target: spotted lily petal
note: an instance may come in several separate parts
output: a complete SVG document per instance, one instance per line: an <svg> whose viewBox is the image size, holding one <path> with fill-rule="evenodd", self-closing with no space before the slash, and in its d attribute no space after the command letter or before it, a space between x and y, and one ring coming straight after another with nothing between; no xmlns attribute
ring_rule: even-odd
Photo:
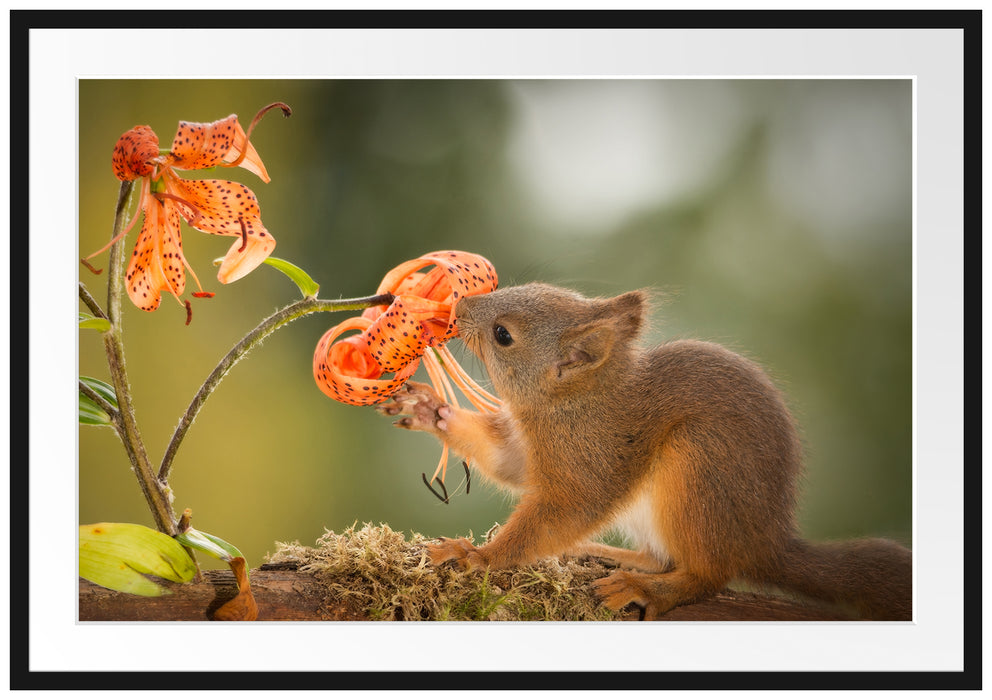
<svg viewBox="0 0 992 700"><path fill-rule="evenodd" d="M244 277L261 264L274 250L275 242L271 235L263 238L258 235L250 235L244 240L236 240L230 247L221 264L217 277L222 284L228 284Z"/></svg>
<svg viewBox="0 0 992 700"><path fill-rule="evenodd" d="M115 176L125 182L150 175L155 170L151 162L159 157L159 144L158 137L148 125L138 125L122 135L115 146L112 158L112 165Z"/></svg>
<svg viewBox="0 0 992 700"><path fill-rule="evenodd" d="M152 196L143 197L145 219L126 271L126 283L128 294L133 303L143 310L152 311L158 308L162 291L170 292L178 298L185 288L184 260L181 249L180 216L177 206L170 200L162 202Z"/></svg>
<svg viewBox="0 0 992 700"><path fill-rule="evenodd" d="M259 205L254 194L247 186L236 182L220 180L189 180L178 178L171 178L166 181L167 190L182 203L187 203L192 206L184 206L186 217L191 226L203 232L222 235L242 236L241 221L251 231L268 234L261 224Z"/></svg>
<svg viewBox="0 0 992 700"><path fill-rule="evenodd" d="M495 270L490 262L481 256L461 251L437 251L406 262L392 269L384 278L376 293L402 293L418 296L447 305L447 312L435 318L428 326L431 331L430 345L434 346L444 342L457 334L454 318L454 307L460 297L475 294L486 293L495 290L498 280ZM427 273L417 273L425 267L433 267Z"/></svg>
<svg viewBox="0 0 992 700"><path fill-rule="evenodd" d="M235 281L251 272L271 254L276 242L261 222L258 200L249 188L237 182L214 180L186 180L175 178L167 183L170 193L191 206L179 205L190 214L186 219L192 227L207 233L239 237L227 253L218 273L218 279L225 284Z"/></svg>
<svg viewBox="0 0 992 700"><path fill-rule="evenodd" d="M256 175L264 182L269 182L270 180L264 165L259 155L250 141L247 144L247 149L244 159L238 164ZM239 144L244 144L246 139L245 133L240 124L236 124L236 130L241 138L236 140L230 151L226 154L223 159L225 163L232 163L236 161L240 155L242 149Z"/></svg>
<svg viewBox="0 0 992 700"><path fill-rule="evenodd" d="M382 379L382 370L368 354L366 340L361 335L348 337L336 343L342 333L354 330L365 331L373 323L362 317L355 317L345 321L326 332L317 344L313 359L314 378L319 388L330 398L353 405L372 405L380 402L396 391L417 369L419 359L410 363L390 379Z"/></svg>
<svg viewBox="0 0 992 700"><path fill-rule="evenodd" d="M407 364L418 359L423 353L430 341L434 340L436 327L428 325L432 320L440 315L445 317L450 311L449 305L410 295L402 295L395 298L386 311L373 321L364 334L370 355L383 371L392 372L400 371Z"/></svg>
<svg viewBox="0 0 992 700"><path fill-rule="evenodd" d="M234 162L240 155L247 141L247 137L236 116L232 114L226 118L209 123L180 122L171 148L169 164L178 169L191 170L208 168ZM240 165L259 176L265 183L270 181L262 161L249 142L246 154Z"/></svg>
<svg viewBox="0 0 992 700"><path fill-rule="evenodd" d="M431 378L444 376L438 360L425 352L429 347L438 348L457 333L454 310L458 297L493 291L498 281L493 266L484 257L459 251L438 251L403 263L387 273L376 293L394 295L390 306L371 307L357 317L336 326L326 333L318 344L314 358L314 377L323 392L337 400L357 405L377 404L393 393L416 369L423 357L430 369L436 369ZM459 374L455 382L472 395L473 404L492 403L480 395L481 389L463 380ZM347 330L360 330L361 334L338 341L338 337ZM392 380L380 380L381 375L394 372ZM453 356L445 355L445 362L455 365Z"/></svg>

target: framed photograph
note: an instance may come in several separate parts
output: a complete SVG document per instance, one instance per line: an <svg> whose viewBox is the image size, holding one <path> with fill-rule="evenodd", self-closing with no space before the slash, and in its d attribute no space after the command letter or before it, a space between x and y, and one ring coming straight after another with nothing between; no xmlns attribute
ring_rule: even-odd
<svg viewBox="0 0 992 700"><path fill-rule="evenodd" d="M342 689L450 687L450 672L484 674L486 688L531 689L542 671L557 688L741 689L979 688L980 662L967 642L981 627L966 611L980 601L980 470L972 469L980 427L965 418L965 373L976 365L975 301L965 302L962 280L980 277L980 11L770 12L747 11L343 12L240 11L238 29L214 12L167 12L15 12L11 13L12 46L26 38L26 64L12 68L11 145L12 232L11 288L27 290L27 314L11 295L12 366L26 365L24 388L11 375L15 435L26 434L28 462L11 464L11 518L27 535L11 570L12 658L12 687L116 687L120 671L172 678L187 688L285 687L290 676ZM545 282L603 300L641 290L647 301L636 317L639 347L696 339L723 346L765 369L797 424L802 470L778 487L746 478L696 525L720 530L716 542L765 541L753 522L782 518L812 542L884 536L912 551L911 620L882 622L837 618L712 621L621 621L592 612L547 619L502 587L466 619L431 601L387 595L340 621L169 622L92 620L80 606L81 542L103 524L170 525L185 511L186 547L202 545L220 558L196 557L202 570L258 569L337 538L384 528L402 538L474 537L475 545L513 513L518 500L433 438L400 431L375 411L380 372L355 388L333 362L367 362L330 351L329 333L364 329L417 286L406 277L449 250L492 266L477 285L447 275L442 282L468 295ZM459 340L439 349L458 329L446 315L410 364L385 369L401 381L479 383L480 403L522 401L500 373L527 374L479 359ZM626 476L616 468L595 487L578 478L568 497L589 511ZM106 361L126 337L128 398L116 397ZM124 438L130 410L148 455ZM513 317L557 302L526 298ZM606 543L623 546L631 530L607 529ZM70 413L69 387L80 385L79 416ZM594 350L581 349L568 362L589 362ZM79 327L65 320L75 298ZM426 295L431 314L443 303Z"/></svg>

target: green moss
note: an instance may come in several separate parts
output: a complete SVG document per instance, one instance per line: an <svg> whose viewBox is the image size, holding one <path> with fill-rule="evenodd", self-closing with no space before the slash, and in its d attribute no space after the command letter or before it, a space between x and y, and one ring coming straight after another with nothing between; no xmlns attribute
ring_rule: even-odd
<svg viewBox="0 0 992 700"><path fill-rule="evenodd" d="M428 539L414 532L409 539L385 525L365 524L360 530L353 526L340 534L328 530L312 548L296 543L277 543L277 551L268 558L271 563L291 561L297 563L299 569L310 573L328 589L328 605L345 603L361 609L371 620L474 620L508 621L521 620L618 620L620 616L601 606L591 589L592 581L608 574L610 569L596 560L548 559L531 566L505 570L463 572L451 565L431 566L425 547Z"/></svg>

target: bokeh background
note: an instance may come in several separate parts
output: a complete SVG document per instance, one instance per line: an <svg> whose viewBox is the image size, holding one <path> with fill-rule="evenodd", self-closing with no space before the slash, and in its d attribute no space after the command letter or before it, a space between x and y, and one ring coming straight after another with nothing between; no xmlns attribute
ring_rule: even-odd
<svg viewBox="0 0 992 700"><path fill-rule="evenodd" d="M80 80L79 85L79 253L84 256L104 245L110 235L119 184L111 172L109 156L120 134L138 124L149 124L168 148L178 121L212 121L236 112L245 125L262 105L283 100L295 111L287 121L276 110L265 117L251 137L273 180L267 185L243 169L189 175L237 179L257 193L265 225L277 239L275 255L300 265L321 285L321 298L372 295L386 270L424 252L452 248L481 253L494 263L503 286L539 279L603 296L646 286L657 293L646 343L693 336L723 343L763 363L783 387L803 427L808 463L799 517L805 535L818 539L884 534L912 544L912 83L907 80ZM450 505L441 503L422 486L421 472L431 473L441 451L428 435L397 430L372 410L334 403L312 381L312 352L322 332L353 313L311 315L280 330L232 370L203 409L174 462L175 510L192 507L195 526L233 542L255 567L282 541L314 542L323 532L371 522L430 536L481 534L512 511L512 499L477 478L466 495L458 461L449 468ZM230 286L219 285L211 261L224 254L232 240L184 229L184 254L214 299L193 301L194 319L185 327L185 310L167 294L157 312L144 313L125 301L124 329L127 359L139 423L153 461L158 462L185 407L218 360L263 317L300 297L295 285L268 265ZM78 521L125 521L153 524L120 442L109 428L79 427ZM79 374L108 379L101 337L90 330L78 335ZM80 268L80 280L102 301L107 281ZM483 367L451 343L472 375L484 379Z"/></svg>

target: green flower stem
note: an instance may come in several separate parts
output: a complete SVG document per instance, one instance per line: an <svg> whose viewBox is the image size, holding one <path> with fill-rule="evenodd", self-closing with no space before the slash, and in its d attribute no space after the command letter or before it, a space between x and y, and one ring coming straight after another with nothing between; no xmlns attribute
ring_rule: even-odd
<svg viewBox="0 0 992 700"><path fill-rule="evenodd" d="M86 288L84 284L80 281L79 288L80 298L97 318L107 319L107 316L101 308L95 299Z"/></svg>
<svg viewBox="0 0 992 700"><path fill-rule="evenodd" d="M204 403L230 369L269 335L278 329L301 317L314 313L358 310L374 306L391 304L394 296L386 294L362 298L337 300L324 300L308 297L283 308L264 320L232 348L210 374L197 393L179 423L168 446L158 474L158 480L163 483L167 483L176 453L187 432Z"/></svg>
<svg viewBox="0 0 992 700"><path fill-rule="evenodd" d="M176 534L176 518L173 511L167 485L156 478L154 467L149 459L138 428L130 391L126 368L122 330L122 296L126 249L123 237L112 245L109 254L107 319L112 323L110 329L103 334L109 369L118 403L120 425L118 429L144 496L149 506L158 529L171 536ZM128 201L132 188L132 182L124 182L121 186L114 223L113 236L117 236L125 222Z"/></svg>
<svg viewBox="0 0 992 700"><path fill-rule="evenodd" d="M168 482L176 452L202 406L230 369L274 331L301 317L314 313L358 310L374 306L391 304L393 297L388 294L355 299L325 300L308 297L279 310L263 321L234 346L215 368L198 391L173 434L157 474L149 458L138 429L125 365L122 329L122 294L125 263L125 249L122 238L110 247L108 278L108 300L106 313L80 282L80 298L95 315L110 320L110 329L103 334L109 369L118 403L116 411L81 382L79 389L99 404L111 417L131 462L132 467L159 530L173 537L180 531L172 505L171 491ZM132 183L127 181L121 185L115 218L113 236L117 236L124 224Z"/></svg>
<svg viewBox="0 0 992 700"><path fill-rule="evenodd" d="M84 382L80 381L79 384L80 391L91 399L107 413L119 435L123 436L123 429L119 413L116 407L113 406ZM107 317L95 299L86 288L84 284L80 281L79 286L80 298L87 306L96 317L106 319Z"/></svg>

